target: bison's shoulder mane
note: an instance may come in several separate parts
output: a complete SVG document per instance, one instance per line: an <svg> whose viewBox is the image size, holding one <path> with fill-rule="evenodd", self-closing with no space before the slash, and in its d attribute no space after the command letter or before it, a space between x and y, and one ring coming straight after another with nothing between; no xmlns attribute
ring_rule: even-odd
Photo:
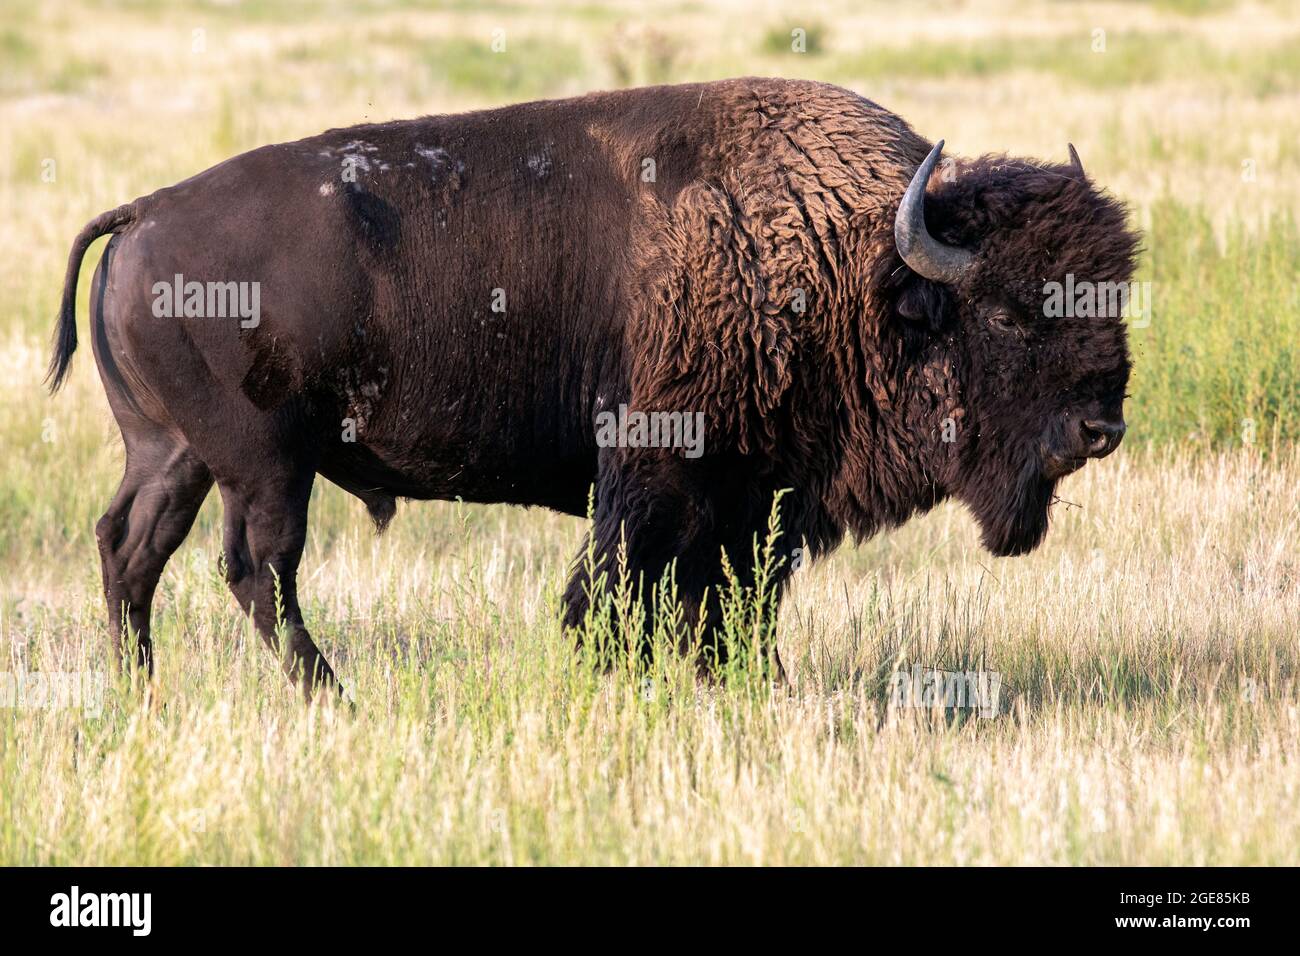
<svg viewBox="0 0 1300 956"><path fill-rule="evenodd" d="M640 195L628 261L633 293L628 334L632 404L647 409L705 412L710 446L751 456L824 508L838 529L865 535L902 520L936 497L908 447L912 413L905 390L913 384L908 341L894 314L898 292L887 280L901 268L892 238L893 213L914 169L930 147L903 120L860 97L835 87L783 81L732 81L721 136L689 181L668 195L645 189Z"/></svg>

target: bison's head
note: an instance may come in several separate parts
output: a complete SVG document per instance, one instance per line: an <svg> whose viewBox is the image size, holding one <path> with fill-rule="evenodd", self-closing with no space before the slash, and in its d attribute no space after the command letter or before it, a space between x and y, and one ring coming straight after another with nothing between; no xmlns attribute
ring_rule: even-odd
<svg viewBox="0 0 1300 956"><path fill-rule="evenodd" d="M928 406L948 409L946 424L929 423L941 437L933 465L944 491L967 503L980 521L984 545L998 555L1020 554L1035 547L1045 534L1056 482L1090 460L1110 454L1125 433L1123 405L1130 367L1122 309L1138 243L1120 203L1092 188L1072 147L1070 165L1037 165L987 156L932 178L943 142L938 143L918 170L900 205L895 224L896 247L912 274L905 278L896 301L899 314L924 337L928 366L948 368L942 401Z"/></svg>

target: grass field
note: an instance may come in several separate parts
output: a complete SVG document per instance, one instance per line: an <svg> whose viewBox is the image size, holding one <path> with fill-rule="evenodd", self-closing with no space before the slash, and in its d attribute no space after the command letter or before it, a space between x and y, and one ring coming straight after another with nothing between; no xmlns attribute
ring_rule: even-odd
<svg viewBox="0 0 1300 956"><path fill-rule="evenodd" d="M0 670L10 682L40 674L88 675L83 707L0 707L0 863L995 863L1300 864L1300 10L1294 3L828 3L806 18L763 3L616 4L64 2L3 7L0 42L0 386ZM165 574L153 607L158 679L151 708L111 675L93 527L120 478L122 450L87 349L79 353L69 387L54 400L40 388L69 244L89 217L250 147L338 126L616 86L747 74L830 79L876 99L961 154L999 150L1062 159L1070 140L1095 178L1129 201L1147 239L1138 278L1151 283L1154 308L1130 333L1136 360L1125 446L1065 482L1047 543L1028 558L994 559L979 549L972 519L953 506L797 573L777 631L791 693L745 681L699 686L684 662L667 660L649 683L620 672L601 677L576 660L558 625L558 599L583 523L549 513L437 503L403 505L389 533L377 539L359 502L318 484L301 579L308 625L356 700L356 709L303 708L219 577L220 509L214 495ZM890 674L915 666L999 673L1002 705L991 718L890 706ZM80 327L84 333L91 253L83 273ZM506 30L506 53L490 51L494 29ZM792 29L804 30L805 53L790 50Z"/></svg>

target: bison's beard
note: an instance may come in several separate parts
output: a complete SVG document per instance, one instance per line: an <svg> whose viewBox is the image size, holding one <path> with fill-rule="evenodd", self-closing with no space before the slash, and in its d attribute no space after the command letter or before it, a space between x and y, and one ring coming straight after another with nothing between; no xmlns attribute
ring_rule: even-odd
<svg viewBox="0 0 1300 956"><path fill-rule="evenodd" d="M1039 545L1048 530L1050 506L1054 497L1055 482L1043 476L1039 462L1030 460L1017 470L1004 462L1001 476L991 474L995 469L987 469L959 495L972 510L981 527L981 540L984 547L997 556L1012 556L1027 553ZM1006 472L1011 472L1010 481Z"/></svg>

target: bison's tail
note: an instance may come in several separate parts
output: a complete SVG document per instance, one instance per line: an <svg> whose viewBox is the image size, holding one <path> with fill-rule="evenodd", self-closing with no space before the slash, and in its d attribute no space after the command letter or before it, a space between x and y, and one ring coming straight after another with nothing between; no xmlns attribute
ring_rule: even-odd
<svg viewBox="0 0 1300 956"><path fill-rule="evenodd" d="M100 236L118 232L137 218L135 204L127 204L99 215L84 227L75 239L70 253L57 327L54 336L54 350L46 377L51 393L57 391L66 377L77 342L75 318L76 290L82 261L89 246Z"/></svg>

